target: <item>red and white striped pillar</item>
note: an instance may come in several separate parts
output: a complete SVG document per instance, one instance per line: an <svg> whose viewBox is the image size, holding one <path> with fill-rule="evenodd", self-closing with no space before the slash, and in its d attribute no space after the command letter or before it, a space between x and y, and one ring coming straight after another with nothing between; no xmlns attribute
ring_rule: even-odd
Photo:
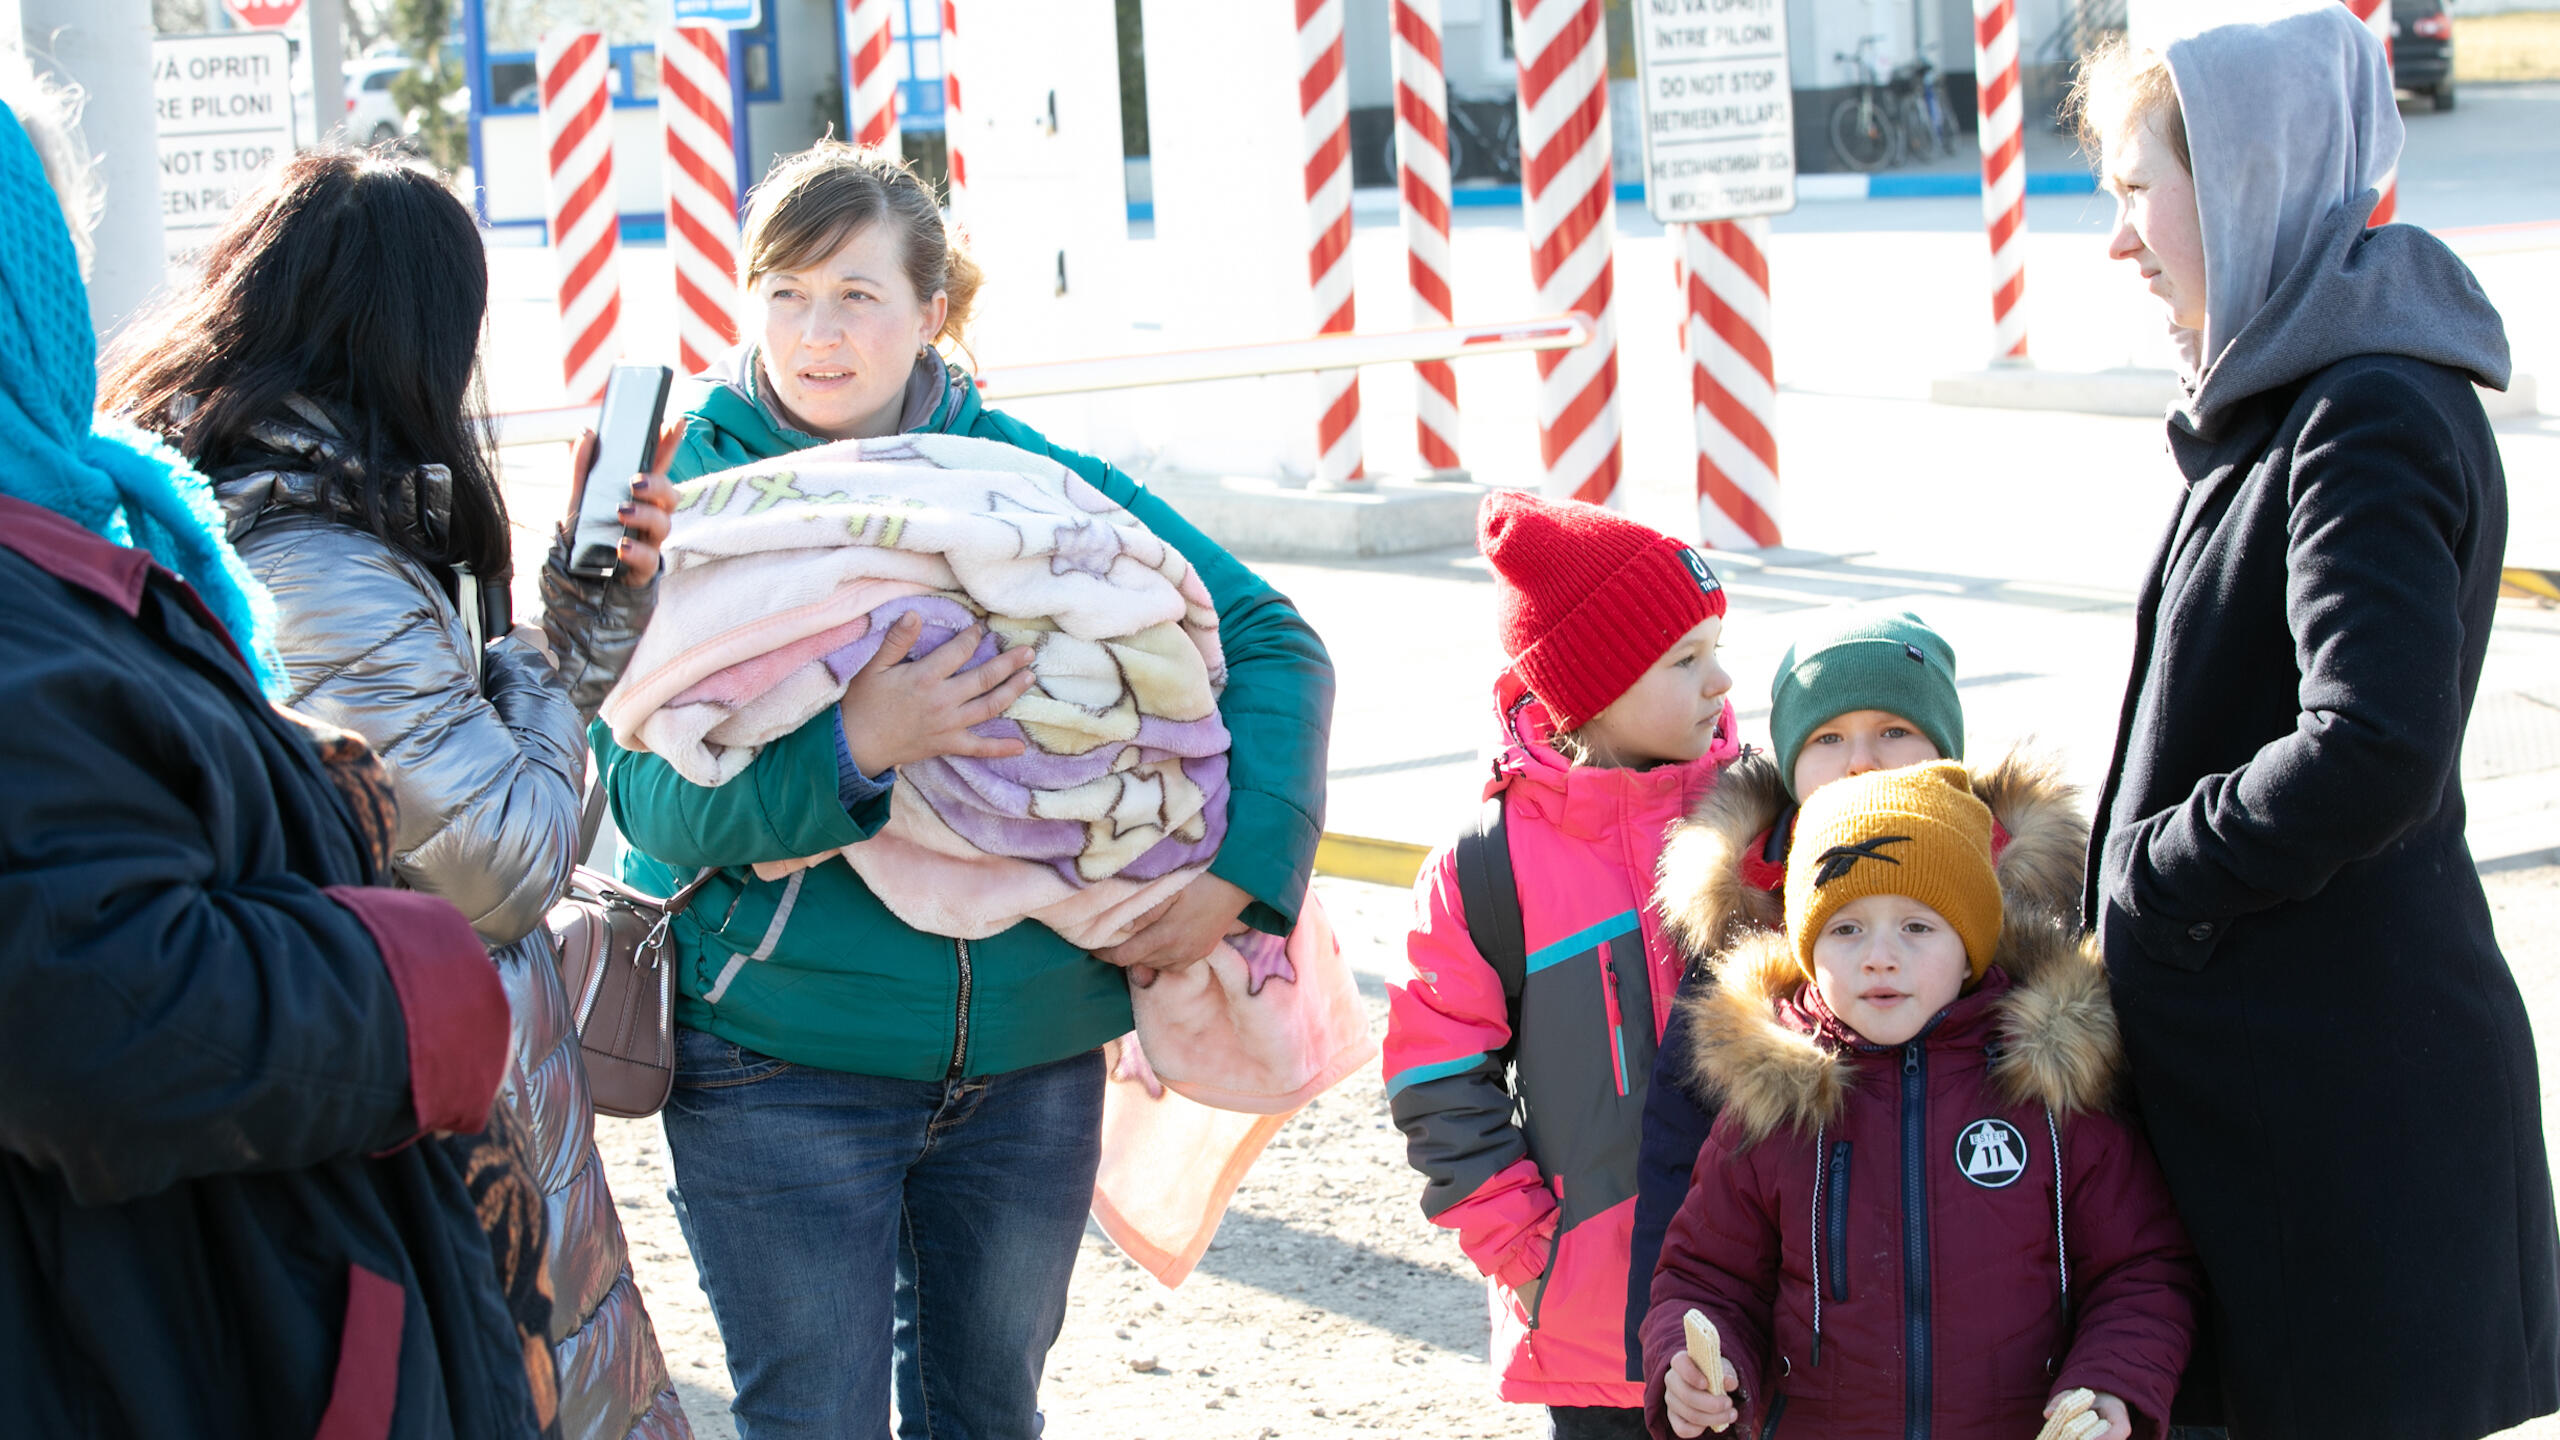
<svg viewBox="0 0 2560 1440"><path fill-rule="evenodd" d="M893 145L898 137L898 76L903 67L897 63L891 21L899 0L841 0L845 7L846 89L848 100L848 133L858 146Z"/></svg>
<svg viewBox="0 0 2560 1440"><path fill-rule="evenodd" d="M537 51L538 108L548 158L548 236L559 270L558 304L564 331L563 373L569 399L578 404L600 399L609 368L619 355L618 204L612 169L612 128L607 76L609 58L603 35L594 29L546 32Z"/></svg>
<svg viewBox="0 0 2560 1440"><path fill-rule="evenodd" d="M1757 219L1676 226L1675 272L1686 305L1682 347L1690 365L1697 453L1696 480L1700 535L1709 547L1728 550L1772 547L1779 544L1775 394L1767 255L1768 221Z"/></svg>
<svg viewBox="0 0 2560 1440"><path fill-rule="evenodd" d="M1343 44L1344 0L1296 0L1304 191L1309 215L1308 268L1317 334L1348 333L1355 327L1351 210L1352 168L1349 148L1348 93ZM1344 486L1364 479L1357 370L1317 372L1317 484Z"/></svg>
<svg viewBox="0 0 2560 1440"><path fill-rule="evenodd" d="M2019 69L2020 35L2014 0L1973 0L1978 98L1978 134L1983 167L1982 200L1992 259L1993 364L2020 365L2029 363L2024 294L2025 207L2026 165L2023 149L2023 104Z"/></svg>
<svg viewBox="0 0 2560 1440"><path fill-rule="evenodd" d="M1616 494L1622 469L1613 286L1613 184L1602 0L1509 0L1513 8L1526 225L1532 272L1542 313L1579 311L1593 317L1595 339L1578 349L1539 353L1541 444L1545 493L1608 505Z"/></svg>
<svg viewBox="0 0 2560 1440"><path fill-rule="evenodd" d="M739 235L728 30L683 25L660 33L660 109L666 141L665 179L667 235L676 294L676 322L681 363L688 374L698 374L737 339L736 301Z"/></svg>
<svg viewBox="0 0 2560 1440"><path fill-rule="evenodd" d="M964 113L958 61L962 53L957 34L957 0L942 0L941 36L939 46L945 101L944 130L947 160L946 204L957 214L961 211L967 184L967 172L960 127Z"/></svg>
<svg viewBox="0 0 2560 1440"><path fill-rule="evenodd" d="M1392 61L1395 80L1395 139L1413 318L1422 327L1454 324L1451 279L1450 217L1452 170L1448 144L1447 91L1441 48L1441 0L1391 0ZM1455 373L1447 360L1417 363L1417 442L1424 466L1436 472L1460 469Z"/></svg>
<svg viewBox="0 0 2560 1440"><path fill-rule="evenodd" d="M2375 36L2382 46L2386 65L2391 61L2394 25L2390 0L2344 0L2350 10ZM2396 217L2397 166L2380 183L2380 198L2367 223L2370 227L2391 223Z"/></svg>

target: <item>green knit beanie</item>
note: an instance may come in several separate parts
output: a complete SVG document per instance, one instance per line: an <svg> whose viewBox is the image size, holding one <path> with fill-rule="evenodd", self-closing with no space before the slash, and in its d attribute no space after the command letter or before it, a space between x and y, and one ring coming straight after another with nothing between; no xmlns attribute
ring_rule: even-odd
<svg viewBox="0 0 2560 1440"><path fill-rule="evenodd" d="M1772 683L1770 722L1774 758L1792 794L1794 767L1800 751L1817 729L1840 715L1869 709L1889 712L1912 722L1934 743L1942 759L1961 760L1964 742L1963 714L1957 693L1955 657L1947 642L1912 613L1884 617L1859 614L1801 639L1784 654Z"/></svg>

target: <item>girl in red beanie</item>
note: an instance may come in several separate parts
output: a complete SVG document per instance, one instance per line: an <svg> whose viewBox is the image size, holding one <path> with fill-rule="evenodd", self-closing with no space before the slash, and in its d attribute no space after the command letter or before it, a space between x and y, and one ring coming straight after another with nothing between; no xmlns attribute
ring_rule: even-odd
<svg viewBox="0 0 2560 1440"><path fill-rule="evenodd" d="M1480 511L1479 546L1495 571L1497 622L1508 661L1494 688L1507 746L1494 767L1479 828L1433 856L1418 880L1408 979L1393 986L1383 1066L1392 1110L1426 1183L1421 1204L1488 1277L1500 1395L1548 1406L1557 1440L1643 1436L1643 1386L1630 1344L1628 1269L1641 1117L1656 1048L1683 966L1650 904L1654 871L1667 829L1709 790L1738 749L1718 645L1727 596L1701 556L1687 545L1596 506L1497 491Z"/></svg>

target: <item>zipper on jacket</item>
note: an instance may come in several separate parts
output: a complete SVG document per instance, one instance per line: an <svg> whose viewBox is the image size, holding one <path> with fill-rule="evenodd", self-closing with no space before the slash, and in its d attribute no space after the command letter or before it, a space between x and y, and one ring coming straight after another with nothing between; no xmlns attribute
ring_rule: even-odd
<svg viewBox="0 0 2560 1440"><path fill-rule="evenodd" d="M973 984L969 942L964 939L955 939L958 978L955 1029L955 1041L947 1074L947 1079L956 1080L962 1076L967 1053Z"/></svg>
<svg viewBox="0 0 2560 1440"><path fill-rule="evenodd" d="M1628 1095L1629 1087L1623 1041L1624 1027L1618 986L1611 960L1610 946L1605 942L1599 947L1598 954L1611 1047L1616 1093L1621 1099Z"/></svg>
<svg viewBox="0 0 2560 1440"><path fill-rule="evenodd" d="M1925 1190L1926 1102L1924 1034L1904 1044L1901 1072L1902 1225L1905 1268L1906 1440L1927 1440L1931 1433L1932 1406L1928 1215Z"/></svg>
<svg viewBox="0 0 2560 1440"><path fill-rule="evenodd" d="M1782 1393L1775 1397L1768 1415L1759 1433L1758 1440L1774 1440L1787 1406L1788 1395Z"/></svg>
<svg viewBox="0 0 2560 1440"><path fill-rule="evenodd" d="M1827 1173L1829 1210L1826 1243L1829 1249L1828 1279L1832 1297L1836 1302L1848 1299L1845 1253L1851 1152L1851 1142L1841 1141L1832 1146Z"/></svg>

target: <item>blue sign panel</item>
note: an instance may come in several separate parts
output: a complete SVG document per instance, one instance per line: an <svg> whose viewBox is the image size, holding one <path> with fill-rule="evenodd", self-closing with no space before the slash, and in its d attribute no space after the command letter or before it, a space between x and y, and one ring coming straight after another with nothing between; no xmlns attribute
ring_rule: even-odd
<svg viewBox="0 0 2560 1440"><path fill-rule="evenodd" d="M679 25L708 25L739 29L752 28L757 25L760 15L760 0L672 0L674 22Z"/></svg>

